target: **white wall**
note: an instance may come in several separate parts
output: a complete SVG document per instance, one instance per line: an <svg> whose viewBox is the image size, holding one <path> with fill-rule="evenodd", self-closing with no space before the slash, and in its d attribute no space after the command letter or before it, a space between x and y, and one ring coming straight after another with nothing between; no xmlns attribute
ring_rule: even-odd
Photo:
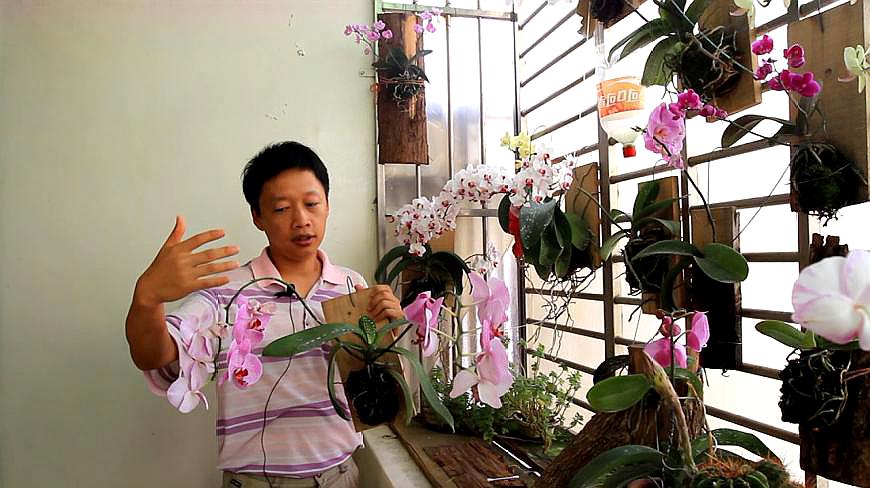
<svg viewBox="0 0 870 488"><path fill-rule="evenodd" d="M218 485L212 411L182 415L148 392L129 358L122 326L134 282L168 234L176 212L186 216L190 232L222 226L245 260L259 252L266 239L253 227L240 190L242 165L267 142L292 139L312 145L326 161L332 175L331 216L325 248L336 262L352 266L370 277L376 261L373 114L368 80L357 75L367 60L342 33L345 23L371 21L371 0L199 1L4 1L0 3L0 376L0 486L12 488L50 486L204 487Z"/></svg>

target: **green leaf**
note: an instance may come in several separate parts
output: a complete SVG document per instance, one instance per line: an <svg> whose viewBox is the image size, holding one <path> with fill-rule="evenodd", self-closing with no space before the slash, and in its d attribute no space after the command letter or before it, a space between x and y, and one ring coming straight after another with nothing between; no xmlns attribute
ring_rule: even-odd
<svg viewBox="0 0 870 488"><path fill-rule="evenodd" d="M505 233L510 234L509 225L509 215L510 209L512 205L511 203L509 194L504 194L504 195L500 202L498 209L498 220L500 225L502 229Z"/></svg>
<svg viewBox="0 0 870 488"><path fill-rule="evenodd" d="M533 263L533 268L534 266L536 272L541 279L545 281L548 280L553 271L553 265L544 265L537 263Z"/></svg>
<svg viewBox="0 0 870 488"><path fill-rule="evenodd" d="M406 409L405 415L406 417L406 424L409 424L414 415L414 406L413 397L409 386L402 375L398 372L390 368L387 368L387 373L391 375L400 386L404 395L404 401Z"/></svg>
<svg viewBox="0 0 870 488"><path fill-rule="evenodd" d="M755 329L759 332L789 347L796 349L807 349L807 334L793 326L785 322L774 320L766 320L760 322L755 325Z"/></svg>
<svg viewBox="0 0 870 488"><path fill-rule="evenodd" d="M668 208L672 206L674 202L680 200L677 198L672 198L664 200L657 201L650 204L641 209L640 212L636 213L633 218L637 221L646 217L653 215L663 209Z"/></svg>
<svg viewBox="0 0 870 488"><path fill-rule="evenodd" d="M687 369L683 368L675 368L674 373L675 378L687 381L691 383L695 391L700 399L703 399L703 384L699 376L695 373Z"/></svg>
<svg viewBox="0 0 870 488"><path fill-rule="evenodd" d="M382 340L387 334L387 333L396 328L411 323L405 319L399 319L390 322L386 324L378 330L376 335L375 344L380 344Z"/></svg>
<svg viewBox="0 0 870 488"><path fill-rule="evenodd" d="M557 200L551 200L541 204L532 203L530 206L522 206L520 210L520 229L521 239L524 245L533 243L540 239L545 228L551 223L554 211L557 204Z"/></svg>
<svg viewBox="0 0 870 488"><path fill-rule="evenodd" d="M674 32L667 20L659 18L650 21L641 28L646 27L644 31L627 42L618 59L625 59L628 55L652 42L661 37L670 34Z"/></svg>
<svg viewBox="0 0 870 488"><path fill-rule="evenodd" d="M625 46L623 49L619 59L623 59L635 50L642 47L667 34L671 33L671 27L665 19L657 18L643 25L615 45L611 50L609 54L608 60L612 60L614 54L620 47Z"/></svg>
<svg viewBox="0 0 870 488"><path fill-rule="evenodd" d="M632 219L631 216L622 211L618 209L611 209L609 213L611 220L616 223L620 223L631 222Z"/></svg>
<svg viewBox="0 0 870 488"><path fill-rule="evenodd" d="M388 267L395 259L408 254L408 250L406 246L400 245L389 250L380 260L375 273L375 279L378 284L387 284L387 271Z"/></svg>
<svg viewBox="0 0 870 488"><path fill-rule="evenodd" d="M677 37L667 37L657 44L652 50L647 58L643 72L641 83L645 86L651 86L656 85L667 86L673 77L673 71L667 66L667 60L673 57L686 47Z"/></svg>
<svg viewBox="0 0 870 488"><path fill-rule="evenodd" d="M579 470L571 480L569 486L571 488L589 488L598 487L615 473L620 472L631 466L640 465L648 465L660 469L664 460L664 454L650 447L638 445L625 445L607 451L593 459Z"/></svg>
<svg viewBox="0 0 870 488"><path fill-rule="evenodd" d="M681 225L680 221L663 219L652 217L648 217L641 219L635 226L639 229L648 224L656 223L662 227L670 233L670 235L675 237L679 235Z"/></svg>
<svg viewBox="0 0 870 488"><path fill-rule="evenodd" d="M264 348L262 356L279 356L284 357L293 355L310 350L347 333L357 331L359 326L355 324L335 323L330 323L302 330L275 340Z"/></svg>
<svg viewBox="0 0 870 488"><path fill-rule="evenodd" d="M590 244L592 237L591 231L585 221L581 216L574 213L566 213L565 215L569 223L571 231L571 244L580 251L585 250Z"/></svg>
<svg viewBox="0 0 870 488"><path fill-rule="evenodd" d="M376 344L377 332L377 325L371 318L366 315L362 315L358 321L359 328L362 334L361 334L364 340L364 344L371 346Z"/></svg>
<svg viewBox="0 0 870 488"><path fill-rule="evenodd" d="M571 245L571 227L564 212L558 207L554 211L553 219L552 223L556 234L558 245L563 248Z"/></svg>
<svg viewBox="0 0 870 488"><path fill-rule="evenodd" d="M628 236L628 231L620 230L606 239L602 245L600 252L602 260L606 260L610 257L619 241L620 240Z"/></svg>
<svg viewBox="0 0 870 488"><path fill-rule="evenodd" d="M666 240L655 242L632 257L632 261L653 255L679 255L700 257L704 255L693 245L680 240Z"/></svg>
<svg viewBox="0 0 870 488"><path fill-rule="evenodd" d="M685 32L692 27L683 17L682 6L676 7L670 1L666 1L659 5L659 16L667 21L673 32L678 33ZM680 3L685 3L682 0Z"/></svg>
<svg viewBox="0 0 870 488"><path fill-rule="evenodd" d="M539 259L538 263L545 266L549 266L554 264L561 251L561 247L556 234L555 226L549 224L545 229L540 238L541 244Z"/></svg>
<svg viewBox="0 0 870 488"><path fill-rule="evenodd" d="M697 23L700 17L710 4L714 0L694 0L685 11L686 15L693 24Z"/></svg>
<svg viewBox="0 0 870 488"><path fill-rule="evenodd" d="M453 252L445 251L440 251L432 254L432 260L436 262L444 263L446 267L451 274L455 291L457 295L462 295L464 287L463 282L463 276L469 274L470 270L465 261Z"/></svg>
<svg viewBox="0 0 870 488"><path fill-rule="evenodd" d="M642 218L641 211L645 209L655 202L655 200L658 195L660 188L658 179L653 181L645 182L638 185L638 192L634 203L632 215L634 220Z"/></svg>
<svg viewBox="0 0 870 488"><path fill-rule="evenodd" d="M409 350L399 347L394 347L393 351L404 356L407 361L411 365L420 381L420 385L423 395L437 414L450 426L451 430L455 432L454 424L454 420L451 414L443 404L437 393L434 389L428 374L426 374L421 364L414 353Z"/></svg>
<svg viewBox="0 0 870 488"><path fill-rule="evenodd" d="M352 420L345 409L341 405L336 396L335 387L336 355L340 349L339 345L335 344L331 351L328 360L327 383L328 396L333 407L338 415L345 420Z"/></svg>
<svg viewBox="0 0 870 488"><path fill-rule="evenodd" d="M740 447L760 457L769 459L781 464L780 460L759 438L752 434L732 429L722 428L716 429L711 432L717 446L731 446ZM696 458L704 453L708 446L708 440L706 436L697 438L693 442L693 456Z"/></svg>
<svg viewBox="0 0 870 488"><path fill-rule="evenodd" d="M749 271L747 262L744 256L729 246L717 243L710 243L705 245L702 251L702 256L694 256L695 262L706 275L714 280L726 283L732 283L744 281L747 277Z"/></svg>
<svg viewBox="0 0 870 488"><path fill-rule="evenodd" d="M400 260L391 270L386 281L382 284L391 284L394 280L398 278L403 271L410 266L416 263L420 262L419 258L409 255Z"/></svg>
<svg viewBox="0 0 870 488"><path fill-rule="evenodd" d="M589 403L596 411L607 412L617 412L630 408L642 399L652 386L646 376L641 374L634 374L623 376L615 376L596 383L587 393L587 399Z"/></svg>
<svg viewBox="0 0 870 488"><path fill-rule="evenodd" d="M757 125L764 120L771 120L779 123L784 127L794 127L794 123L790 121L774 117L750 114L742 116L733 121L729 121L728 127L723 131L720 144L724 148L730 147L737 142Z"/></svg>
<svg viewBox="0 0 870 488"><path fill-rule="evenodd" d="M569 244L562 249L554 264L554 271L557 277L564 278L570 270L571 259L574 246Z"/></svg>

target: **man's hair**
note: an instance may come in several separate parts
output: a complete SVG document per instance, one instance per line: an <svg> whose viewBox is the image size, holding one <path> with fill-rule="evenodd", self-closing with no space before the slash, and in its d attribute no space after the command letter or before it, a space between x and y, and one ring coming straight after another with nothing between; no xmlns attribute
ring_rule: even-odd
<svg viewBox="0 0 870 488"><path fill-rule="evenodd" d="M320 182L324 188L327 198L329 194L329 177L326 167L322 161L312 149L298 142L286 141L269 145L262 150L247 163L242 173L242 188L246 200L254 211L260 212L259 199L264 183L286 170L295 169L310 170Z"/></svg>

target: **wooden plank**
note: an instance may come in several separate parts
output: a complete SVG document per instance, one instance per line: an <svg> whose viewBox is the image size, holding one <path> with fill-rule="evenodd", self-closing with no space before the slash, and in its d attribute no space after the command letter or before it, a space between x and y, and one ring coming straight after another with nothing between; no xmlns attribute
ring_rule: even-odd
<svg viewBox="0 0 870 488"><path fill-rule="evenodd" d="M665 207L650 216L668 220L680 221L679 188L679 179L675 176L669 177L646 182L642 182L638 184L638 191L644 186L655 183L659 184L659 191L655 201L673 200L672 205ZM646 292L642 294L642 311L646 314L654 314L661 306L660 294L653 292ZM678 306L685 302L685 292L682 278L678 278L675 283L675 290L674 292L675 302ZM675 266L679 260L676 256L670 259L670 266ZM672 238L675 239L680 239L680 233Z"/></svg>
<svg viewBox="0 0 870 488"><path fill-rule="evenodd" d="M852 5L846 3L832 9L789 25L788 30L788 44L799 43L804 47L806 64L795 71L807 72L811 71L823 87L819 97L819 106L824 113L827 123L823 132L819 116L812 119L810 129L811 134L823 135L844 154L847 159L855 163L865 180L858 193L847 200L849 204L861 203L868 200L867 176L870 169L870 104L870 87L860 94L857 90L857 81L846 83L837 81L838 75L844 73L843 49L847 46L867 45L870 41L870 2L858 1ZM791 119L795 120L798 111L790 104Z"/></svg>
<svg viewBox="0 0 870 488"><path fill-rule="evenodd" d="M362 315L366 314L372 289L365 289L353 293L328 300L321 303L326 323L349 323L356 324ZM338 353L337 362L342 384L345 384L350 372L363 368L366 364L343 350ZM401 362L396 354L384 354L380 360L389 364L399 372L404 372ZM372 427L360 421L353 404L349 401L354 426L358 432L365 430ZM340 338L345 341L361 344L360 338L350 332ZM400 392L399 397L402 403L399 408L399 417L403 419L405 410L404 397ZM381 342L381 346L387 346L394 338L388 334ZM377 324L379 328L388 322L382 321Z"/></svg>
<svg viewBox="0 0 870 488"><path fill-rule="evenodd" d="M565 197L566 211L581 215L591 230L592 236L587 252L589 263L592 268L599 268L602 263L600 252L601 221L599 203L587 195L591 195L597 198L599 194L599 168L597 163L591 163L574 168L574 179ZM604 225L610 225L608 220Z"/></svg>
<svg viewBox="0 0 870 488"><path fill-rule="evenodd" d="M757 57L751 53L751 44L755 39L755 33L754 20L748 15L734 16L730 14L733 4L733 0L713 0L699 20L699 27L703 30L719 26L733 29L736 33L736 54L735 58L739 63L755 72L758 66ZM761 103L761 84L754 79L753 75L737 68L740 77L735 88L724 95L712 97L714 104L730 113L735 113Z"/></svg>
<svg viewBox="0 0 870 488"><path fill-rule="evenodd" d="M519 479L507 479L487 481L494 478L509 478L515 475L500 455L496 454L485 444L480 440L477 439L460 444L424 448L424 452L439 465L455 484L464 488L487 488L491 486L525 487L525 483Z"/></svg>
<svg viewBox="0 0 870 488"><path fill-rule="evenodd" d="M397 103L390 88L381 79L377 86L378 160L380 164L428 164L427 124L425 98L425 88L409 100ZM379 41L379 54L383 60L392 47L401 47L409 58L422 49L422 37L412 30L416 24L416 15L412 13L383 13L377 18L385 23L394 35L392 39L383 39ZM423 56L415 62L423 69Z"/></svg>
<svg viewBox="0 0 870 488"><path fill-rule="evenodd" d="M576 11L577 15L582 18L582 34L587 38L591 38L594 34L596 24L597 20L592 17L591 12L591 6L592 2L589 0L580 0L577 6ZM626 0L622 2L622 7L619 13L611 20L605 24L605 28L609 28L624 18L633 13L633 10L643 4L647 0ZM602 4L605 2L597 2ZM613 2L608 3L613 4Z"/></svg>
<svg viewBox="0 0 870 488"><path fill-rule="evenodd" d="M689 273L689 302L692 309L698 311L706 311L710 327L710 340L701 353L701 367L717 369L735 369L742 365L742 339L741 292L739 283L730 284L718 282L708 277L693 266ZM702 209L692 210L690 214L692 233L692 243L699 249L709 243L716 242L730 245L739 250L739 240L734 240L739 231L739 215L735 206L710 209L715 226L715 234L706 210Z"/></svg>

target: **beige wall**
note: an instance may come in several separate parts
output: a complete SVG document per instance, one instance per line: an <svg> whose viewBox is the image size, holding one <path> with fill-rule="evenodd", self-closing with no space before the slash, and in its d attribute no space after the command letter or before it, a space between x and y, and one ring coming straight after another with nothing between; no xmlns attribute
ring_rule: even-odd
<svg viewBox="0 0 870 488"><path fill-rule="evenodd" d="M246 259L259 253L265 238L253 227L241 193L239 176L243 163L267 142L294 139L314 146L332 169L331 218L325 248L335 260L371 275L376 259L372 108L368 80L357 75L367 60L342 34L344 23L371 21L371 0L51 1L0 1L0 375L0 486L7 487L183 487L216 486L214 410L182 415L148 392L128 356L122 325L134 281L171 229L175 213L185 214L191 232L222 226Z"/></svg>

